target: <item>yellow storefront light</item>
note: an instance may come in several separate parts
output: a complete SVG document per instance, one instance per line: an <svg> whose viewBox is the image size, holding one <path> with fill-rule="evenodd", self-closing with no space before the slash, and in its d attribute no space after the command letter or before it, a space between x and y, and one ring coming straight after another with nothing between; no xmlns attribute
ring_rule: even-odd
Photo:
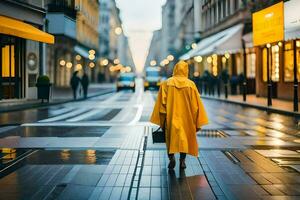
<svg viewBox="0 0 300 200"><path fill-rule="evenodd" d="M296 41L296 47L300 47L300 41Z"/></svg>
<svg viewBox="0 0 300 200"><path fill-rule="evenodd" d="M73 64L71 62L67 62L66 65L66 66L68 69L72 68Z"/></svg>
<svg viewBox="0 0 300 200"><path fill-rule="evenodd" d="M222 63L226 63L227 61L226 57L223 56L222 59Z"/></svg>
<svg viewBox="0 0 300 200"><path fill-rule="evenodd" d="M150 65L152 66L154 66L158 63L154 60L151 60Z"/></svg>
<svg viewBox="0 0 300 200"><path fill-rule="evenodd" d="M114 59L113 63L114 61L114 64L118 65L116 64L120 64L120 60L118 59Z"/></svg>
<svg viewBox="0 0 300 200"><path fill-rule="evenodd" d="M203 59L202 58L201 56L196 56L195 58L194 56L194 61L199 62L197 63L201 63Z"/></svg>
<svg viewBox="0 0 300 200"><path fill-rule="evenodd" d="M78 61L81 60L81 56L80 55L76 55L75 59Z"/></svg>
<svg viewBox="0 0 300 200"><path fill-rule="evenodd" d="M279 47L280 46L276 45L274 47L275 52L279 52Z"/></svg>
<svg viewBox="0 0 300 200"><path fill-rule="evenodd" d="M95 63L94 62L90 62L89 65L90 68L94 68L95 67Z"/></svg>
<svg viewBox="0 0 300 200"><path fill-rule="evenodd" d="M225 56L226 59L229 59L230 57L230 55L227 51L224 56Z"/></svg>
<svg viewBox="0 0 300 200"><path fill-rule="evenodd" d="M268 48L272 47L271 46L271 44L269 43L265 46Z"/></svg>
<svg viewBox="0 0 300 200"><path fill-rule="evenodd" d="M61 66L65 66L66 65L66 61L64 60L60 60L60 64Z"/></svg>
<svg viewBox="0 0 300 200"><path fill-rule="evenodd" d="M170 54L170 55L167 56L167 60L172 61L174 60L174 56Z"/></svg>
<svg viewBox="0 0 300 200"><path fill-rule="evenodd" d="M101 61L101 65L106 66L107 66L109 62L108 59L104 59Z"/></svg>
<svg viewBox="0 0 300 200"><path fill-rule="evenodd" d="M282 47L282 42L278 42L278 46L281 47Z"/></svg>
<svg viewBox="0 0 300 200"><path fill-rule="evenodd" d="M210 57L207 57L207 63L210 63L208 64L212 63L212 57L208 56Z"/></svg>
<svg viewBox="0 0 300 200"><path fill-rule="evenodd" d="M83 70L82 69L82 65L80 64L76 64L75 69L77 71Z"/></svg>

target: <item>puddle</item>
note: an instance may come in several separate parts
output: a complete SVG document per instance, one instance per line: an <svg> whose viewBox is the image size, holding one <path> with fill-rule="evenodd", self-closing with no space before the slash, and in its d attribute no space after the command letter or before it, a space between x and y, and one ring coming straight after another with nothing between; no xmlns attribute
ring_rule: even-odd
<svg viewBox="0 0 300 200"><path fill-rule="evenodd" d="M105 165L109 163L115 152L113 151L106 151L86 150L40 150L35 153L27 157L25 161L28 164L53 164L57 165L62 164L90 164Z"/></svg>

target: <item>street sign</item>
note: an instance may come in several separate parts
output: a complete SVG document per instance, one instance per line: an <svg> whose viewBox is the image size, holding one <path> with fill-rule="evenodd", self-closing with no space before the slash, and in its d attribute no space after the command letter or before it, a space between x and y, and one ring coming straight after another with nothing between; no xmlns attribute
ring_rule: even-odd
<svg viewBox="0 0 300 200"><path fill-rule="evenodd" d="M252 18L253 16L253 40L254 46L264 45L270 43L276 42L284 40L284 6L283 2L281 2L274 5L260 11L253 13Z"/></svg>

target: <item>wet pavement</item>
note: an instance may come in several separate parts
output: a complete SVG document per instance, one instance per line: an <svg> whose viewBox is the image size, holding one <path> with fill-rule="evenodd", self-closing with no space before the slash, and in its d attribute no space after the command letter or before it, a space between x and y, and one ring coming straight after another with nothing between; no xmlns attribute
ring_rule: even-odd
<svg viewBox="0 0 300 200"><path fill-rule="evenodd" d="M300 137L299 119L288 116L266 112L259 110L211 100L203 100L211 123L196 134L199 145L199 158L187 156L187 169L181 172L176 165L175 171L167 171L168 160L164 144L153 143L151 131L157 127L148 122L157 93L153 91L144 92L139 85L135 93L125 91L97 96L84 101L67 103L45 108L3 113L0 114L0 145L2 149L0 156L0 199L156 199L296 199L300 199Z"/></svg>

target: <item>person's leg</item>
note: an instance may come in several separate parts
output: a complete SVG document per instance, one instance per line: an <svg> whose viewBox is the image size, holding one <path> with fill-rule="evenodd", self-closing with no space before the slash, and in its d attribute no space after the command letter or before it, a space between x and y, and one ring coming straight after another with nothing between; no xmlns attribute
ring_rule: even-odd
<svg viewBox="0 0 300 200"><path fill-rule="evenodd" d="M168 154L169 159L169 163L168 168L170 169L174 169L174 168L176 164L175 158L174 154Z"/></svg>
<svg viewBox="0 0 300 200"><path fill-rule="evenodd" d="M186 153L180 153L180 167L181 169L185 169L186 167L185 161L186 155Z"/></svg>
<svg viewBox="0 0 300 200"><path fill-rule="evenodd" d="M186 157L186 153L180 153L180 159L185 159Z"/></svg>
<svg viewBox="0 0 300 200"><path fill-rule="evenodd" d="M76 89L74 88L72 88L73 92L73 98L76 99Z"/></svg>

